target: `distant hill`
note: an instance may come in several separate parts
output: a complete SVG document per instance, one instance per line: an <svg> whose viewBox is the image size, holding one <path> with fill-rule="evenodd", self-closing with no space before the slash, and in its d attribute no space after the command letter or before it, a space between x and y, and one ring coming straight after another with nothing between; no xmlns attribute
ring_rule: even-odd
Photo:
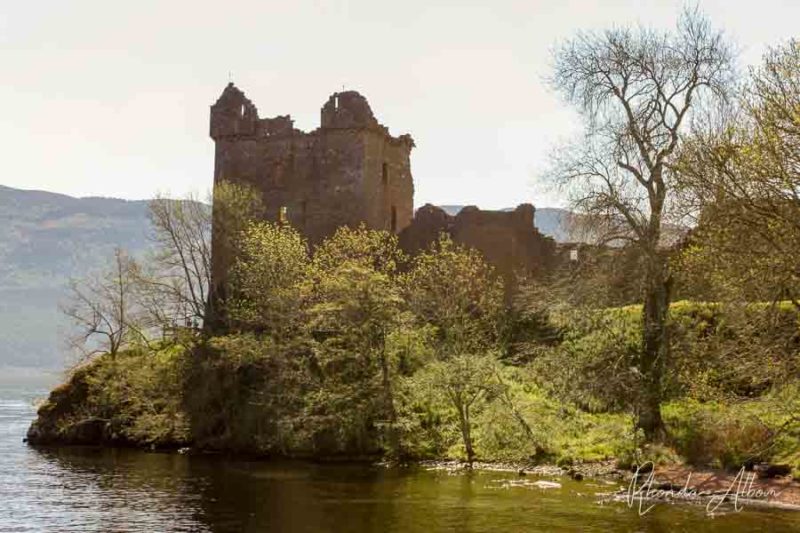
<svg viewBox="0 0 800 533"><path fill-rule="evenodd" d="M66 284L70 277L82 276L103 266L117 245L135 255L147 247L147 202L102 198L77 198L48 192L21 190L0 186L0 366L61 368L64 363L60 341L60 333L66 325L58 310L58 303L64 299Z"/></svg>

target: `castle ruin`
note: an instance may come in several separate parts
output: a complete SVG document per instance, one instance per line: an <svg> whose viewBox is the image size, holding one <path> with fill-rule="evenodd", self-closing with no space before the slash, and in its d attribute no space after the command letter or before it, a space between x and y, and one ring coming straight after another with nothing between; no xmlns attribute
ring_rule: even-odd
<svg viewBox="0 0 800 533"><path fill-rule="evenodd" d="M356 91L335 92L321 108L320 126L309 133L297 129L289 115L260 119L256 106L231 82L210 109L210 136L215 142L214 184L224 181L249 185L262 193L266 219L288 221L314 245L335 232L338 227L364 224L370 228L398 233L401 247L411 254L427 247L443 233L447 233L457 242L476 248L507 278L518 272L531 273L547 268L554 254L555 242L537 232L533 222L534 206L525 203L512 211L482 211L470 205L453 217L437 207L425 205L414 214L413 201L414 187L409 157L415 143L409 134L394 137L375 117L366 99ZM228 259L217 257L213 262L212 275L215 285L225 279Z"/></svg>

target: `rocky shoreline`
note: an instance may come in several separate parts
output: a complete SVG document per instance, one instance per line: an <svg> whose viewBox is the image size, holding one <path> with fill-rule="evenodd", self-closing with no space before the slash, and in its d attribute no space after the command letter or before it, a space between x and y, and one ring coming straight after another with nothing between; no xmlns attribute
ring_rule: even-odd
<svg viewBox="0 0 800 533"><path fill-rule="evenodd" d="M704 469L695 471L687 465L675 464L640 470L636 472L619 468L616 460L611 459L603 461L582 463L562 467L550 464L537 464L518 462L474 462L470 470L511 473L519 477L513 484L546 488L561 487L557 480L569 479L579 482L585 479L601 479L608 485L617 485L617 489L604 495L605 501L624 501L631 505L631 491L639 501L703 503L721 498L740 503L800 511L800 482L793 480L789 474L790 470L779 465L750 465L750 470L743 469L738 472ZM210 450L192 447L192 443L169 439L158 442L136 442L124 437L112 421L96 417L82 417L75 408L87 394L83 380L74 380L70 385L63 385L53 390L48 399L40 408L27 433L26 442L33 446L60 446L81 445L113 447L192 454L229 454L237 456L253 456L232 450L218 449ZM416 466L430 470L442 470L456 474L470 469L462 461L444 459L408 462L407 466ZM378 457L315 457L293 457L298 460L324 462L354 462L375 464ZM401 466L394 463L378 463L388 467Z"/></svg>
<svg viewBox="0 0 800 533"><path fill-rule="evenodd" d="M638 474L619 468L614 460L586 463L565 467L549 464L537 464L506 462L474 462L471 468L464 462L449 459L416 461L402 464L377 462L368 458L318 458L300 458L299 460L353 462L380 465L384 467L411 466L430 470L445 471L455 475L473 471L511 473L519 478L508 482L509 486L527 486L543 489L561 489L560 480L568 479L578 482L585 480L600 480L609 485L616 485L617 489L599 494L601 503L616 502L635 506L661 503L707 505L719 503L730 508L749 506L766 507L800 512L800 483L787 476L781 477L760 478L753 472L742 471L735 473L716 470L694 470L685 465L662 466ZM119 441L104 436L103 424L97 421L77 425L66 440L50 434L43 434L34 421L25 440L31 446L96 446L134 448L139 450L194 455L220 454L226 452L201 450L181 445L154 447Z"/></svg>
<svg viewBox="0 0 800 533"><path fill-rule="evenodd" d="M634 471L618 468L615 460L608 460L565 467L504 462L475 462L472 466L472 471L515 473L521 478L532 476L553 480L567 478L577 481L587 479L602 480L610 485L617 485L619 489L601 494L600 503L615 502L638 506L640 502L647 506L658 503L680 503L723 507L727 509L748 506L800 511L800 483L787 476L765 477L754 470L734 472L718 470L695 470L686 465L659 466L654 469L643 469L638 474ZM421 467L431 470L440 470L456 473L470 470L464 462L450 460L419 462ZM518 484L548 489L561 487L558 483L552 484L548 481L522 481Z"/></svg>
<svg viewBox="0 0 800 533"><path fill-rule="evenodd" d="M378 463L386 467L415 466L430 470L446 471L455 474L471 470L476 471L514 473L519 479L517 484L542 488L559 488L560 484L555 480L568 479L579 482L585 479L599 479L610 485L617 485L619 489L603 494L601 501L634 503L649 502L704 504L721 500L734 505L763 506L800 511L800 483L784 473L775 465L736 472L709 469L695 470L686 465L667 465L641 469L637 472L620 468L614 459L564 466L515 462L474 462L471 467L458 460L443 459L412 462L401 465L386 462ZM142 450L204 455L208 453L225 454L226 450L206 450L194 448L183 442L154 444L132 442L118 437L109 421L97 418L81 420L71 424L59 424L58 401L41 411L29 428L25 441L31 446L65 446L80 445L133 448ZM375 463L375 458L363 457L297 457L301 460Z"/></svg>
<svg viewBox="0 0 800 533"><path fill-rule="evenodd" d="M536 464L505 462L473 462L472 470L515 473L521 477L529 475L536 476L566 476L578 481L588 478L615 478L620 480L624 479L625 471L618 468L614 460L578 464L574 466L562 467L551 464ZM457 471L469 468L465 463L455 460L431 460L418 462L421 467L431 470Z"/></svg>

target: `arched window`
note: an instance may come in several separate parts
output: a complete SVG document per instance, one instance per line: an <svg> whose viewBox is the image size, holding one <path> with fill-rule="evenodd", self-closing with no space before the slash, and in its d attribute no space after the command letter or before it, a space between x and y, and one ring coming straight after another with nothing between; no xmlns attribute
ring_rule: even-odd
<svg viewBox="0 0 800 533"><path fill-rule="evenodd" d="M388 186L389 180L388 164L385 162L383 162L382 167L382 182L384 186Z"/></svg>

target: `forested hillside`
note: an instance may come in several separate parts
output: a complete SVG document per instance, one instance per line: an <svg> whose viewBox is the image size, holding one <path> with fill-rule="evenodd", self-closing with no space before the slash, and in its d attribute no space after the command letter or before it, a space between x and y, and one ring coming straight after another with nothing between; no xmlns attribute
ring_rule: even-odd
<svg viewBox="0 0 800 533"><path fill-rule="evenodd" d="M117 245L133 253L140 253L147 246L147 202L102 198L77 198L41 191L27 191L0 186L0 365L23 366L62 367L65 361L59 333L66 325L58 310L58 304L64 297L64 289L70 277L83 275L102 266Z"/></svg>

